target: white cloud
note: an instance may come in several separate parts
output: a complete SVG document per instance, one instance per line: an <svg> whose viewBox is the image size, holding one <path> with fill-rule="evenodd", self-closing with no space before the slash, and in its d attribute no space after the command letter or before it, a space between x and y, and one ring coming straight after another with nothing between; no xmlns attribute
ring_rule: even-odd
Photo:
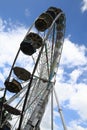
<svg viewBox="0 0 87 130"><path fill-rule="evenodd" d="M30 16L30 12L28 8L26 8L25 11L25 16L29 17Z"/></svg>
<svg viewBox="0 0 87 130"><path fill-rule="evenodd" d="M77 110L78 113L82 120L87 120L87 108L86 110L87 104L86 98L87 92L87 86L86 85L81 83L82 84L76 84L75 87L77 91L71 96L70 101L70 108L74 109L72 110Z"/></svg>
<svg viewBox="0 0 87 130"><path fill-rule="evenodd" d="M0 18L0 31L3 31L4 28L5 28L5 25L4 24L6 23ZM4 24L3 23L4 23Z"/></svg>
<svg viewBox="0 0 87 130"><path fill-rule="evenodd" d="M78 79L83 72L81 69L76 69L72 71L70 75L71 79L70 77L70 82L76 83Z"/></svg>
<svg viewBox="0 0 87 130"><path fill-rule="evenodd" d="M81 66L87 64L87 57L85 55L86 48L83 46L77 46L79 45L72 42L67 38L66 37L64 44L62 55L61 63L64 65L67 65L69 67Z"/></svg>
<svg viewBox="0 0 87 130"><path fill-rule="evenodd" d="M82 0L82 7L81 8L82 12L83 12L87 11L87 0Z"/></svg>
<svg viewBox="0 0 87 130"><path fill-rule="evenodd" d="M16 25L13 24L13 29L11 29L8 31L2 30L0 33L0 57L1 55L0 62L0 67L3 68L1 67L6 67L6 64L11 65L12 65L12 63L14 59L19 47L20 47L20 44L23 39L25 35L27 30L26 29L25 27L21 26L16 27ZM4 22L2 20L2 26L4 26ZM15 26L15 30L14 27L14 25Z"/></svg>
<svg viewBox="0 0 87 130"><path fill-rule="evenodd" d="M87 130L87 128L83 128L83 127L79 125L79 121L77 120L70 122L70 127L69 125L68 130Z"/></svg>

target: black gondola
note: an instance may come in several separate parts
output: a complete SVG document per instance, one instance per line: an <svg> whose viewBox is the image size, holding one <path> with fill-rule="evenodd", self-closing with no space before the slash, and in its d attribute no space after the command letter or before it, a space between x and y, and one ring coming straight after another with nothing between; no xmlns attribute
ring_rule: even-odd
<svg viewBox="0 0 87 130"><path fill-rule="evenodd" d="M56 23L63 26L64 28L64 18L65 20L64 16L65 18L64 14L59 15L61 16L56 20Z"/></svg>
<svg viewBox="0 0 87 130"><path fill-rule="evenodd" d="M32 47L34 46L31 45L31 42L23 41L20 46L21 51L25 54L27 55L31 55L36 52L36 49Z"/></svg>
<svg viewBox="0 0 87 130"><path fill-rule="evenodd" d="M42 39L37 33L31 32L26 36L25 40L26 39L28 41L30 41L32 46L36 49L39 49L42 45Z"/></svg>
<svg viewBox="0 0 87 130"><path fill-rule="evenodd" d="M63 23L59 23L59 25L58 23L56 28L58 31L62 31L64 28L64 24Z"/></svg>
<svg viewBox="0 0 87 130"><path fill-rule="evenodd" d="M63 34L60 30L57 34L57 38L58 40L62 39L63 35Z"/></svg>
<svg viewBox="0 0 87 130"><path fill-rule="evenodd" d="M3 104L4 107L6 111L7 111L12 114L16 115L20 115L21 113L21 111L15 108L14 108L11 106L7 104Z"/></svg>
<svg viewBox="0 0 87 130"><path fill-rule="evenodd" d="M39 49L42 45L42 39L38 34L31 32L25 37L25 38L22 43L21 42L20 48L23 53L27 55L31 55L36 52L36 49Z"/></svg>
<svg viewBox="0 0 87 130"><path fill-rule="evenodd" d="M35 22L35 27L36 27L38 31L42 31L42 32L49 28L52 23L53 19L52 16L47 13L42 13L39 17Z"/></svg>
<svg viewBox="0 0 87 130"><path fill-rule="evenodd" d="M62 10L58 8L54 7L49 7L51 8L47 8L49 9L45 12L49 14L53 17L53 18L54 20L56 16L61 12L62 12Z"/></svg>
<svg viewBox="0 0 87 130"><path fill-rule="evenodd" d="M0 129L1 130L11 130L11 128L9 126L5 125L4 124L3 128Z"/></svg>
<svg viewBox="0 0 87 130"><path fill-rule="evenodd" d="M20 92L20 91L22 88L21 84L16 80L14 79L13 78L11 82L7 80L6 80L4 84L5 84L7 90L11 92L16 93Z"/></svg>
<svg viewBox="0 0 87 130"><path fill-rule="evenodd" d="M30 79L31 75L32 74L23 68L19 67L17 67L17 66L13 68L14 74L20 79L26 81Z"/></svg>

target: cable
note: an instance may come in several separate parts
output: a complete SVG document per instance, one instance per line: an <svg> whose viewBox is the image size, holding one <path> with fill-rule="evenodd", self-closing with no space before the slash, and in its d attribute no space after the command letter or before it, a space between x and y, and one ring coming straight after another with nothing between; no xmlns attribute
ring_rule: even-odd
<svg viewBox="0 0 87 130"><path fill-rule="evenodd" d="M51 130L53 130L53 90L52 88L51 97Z"/></svg>
<svg viewBox="0 0 87 130"><path fill-rule="evenodd" d="M54 87L53 91L54 89L54 93L57 104L58 108L58 111L60 115L63 126L64 130L68 130L67 129L63 115L62 110L60 107L57 95Z"/></svg>

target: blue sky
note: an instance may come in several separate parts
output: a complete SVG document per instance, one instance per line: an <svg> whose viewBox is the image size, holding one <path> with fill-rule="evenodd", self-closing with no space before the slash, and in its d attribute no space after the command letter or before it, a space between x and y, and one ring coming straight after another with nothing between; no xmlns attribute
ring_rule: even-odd
<svg viewBox="0 0 87 130"><path fill-rule="evenodd" d="M63 112L68 130L87 130L87 103L86 99L87 95L87 0L47 0L42 0L44 1L39 0L35 1L31 0L11 0L5 1L7 0L1 0L0 3L0 58L0 86L4 87L3 83L7 76L18 48L28 29L37 17L50 6L54 6L62 9L64 12L66 16L66 28L64 46L60 64L57 76L57 81L55 87L57 93L59 98L60 104L63 110ZM55 119L54 124L55 130L63 130L59 115L57 112L56 106L56 102L54 100L54 113ZM49 104L45 115L43 119L43 124L42 122L41 128L44 130L50 130L49 127L50 127L50 123L46 123L46 121L50 118L48 113L49 109ZM20 57L19 61L21 61L22 57ZM27 64L30 61L26 61ZM3 94L1 93L0 93L1 96Z"/></svg>

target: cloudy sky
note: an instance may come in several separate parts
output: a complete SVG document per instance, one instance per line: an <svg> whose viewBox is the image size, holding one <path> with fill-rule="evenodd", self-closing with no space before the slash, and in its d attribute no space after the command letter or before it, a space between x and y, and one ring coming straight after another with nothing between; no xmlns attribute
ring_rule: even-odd
<svg viewBox="0 0 87 130"><path fill-rule="evenodd" d="M36 18L44 11L48 8L48 7L53 6L60 8L63 10L66 16L66 31L63 50L60 64L57 75L57 79L55 87L60 104L61 107L63 111L64 117L68 130L87 130L87 98L86 100L87 94L87 0L49 0L45 0L41 1L41 0L36 1L30 0L11 0L5 1L7 0L1 0L0 3L0 87L4 87L4 82L8 74L13 61L20 44L29 28ZM55 129L53 130L63 130L63 129L59 114L57 112L56 102L54 100L54 125ZM43 118L43 122L41 126L42 130L50 130L50 122L47 121L50 120L49 113L49 106L47 107L45 117ZM20 57L18 62L22 61ZM1 97L2 93L0 93ZM28 62L29 64L29 61L25 61Z"/></svg>

